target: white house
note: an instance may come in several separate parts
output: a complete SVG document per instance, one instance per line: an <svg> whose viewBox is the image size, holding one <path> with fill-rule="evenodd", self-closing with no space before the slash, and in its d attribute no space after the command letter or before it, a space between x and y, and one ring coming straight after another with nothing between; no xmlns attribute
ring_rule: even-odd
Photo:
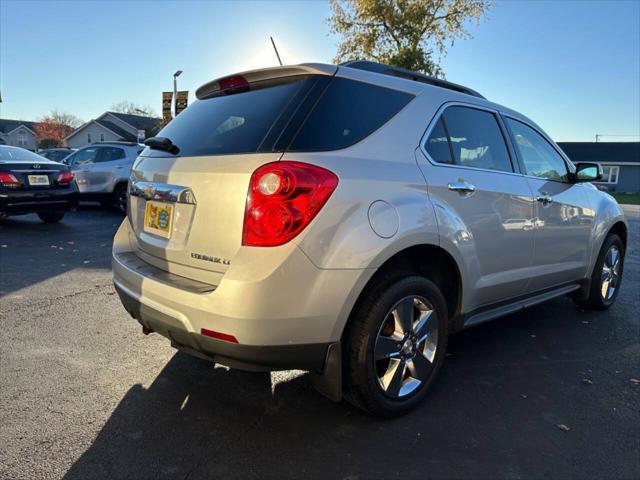
<svg viewBox="0 0 640 480"><path fill-rule="evenodd" d="M14 120L0 119L0 144L3 144L25 148L29 150L35 151L37 146L36 132L35 129L36 122Z"/></svg>
<svg viewBox="0 0 640 480"><path fill-rule="evenodd" d="M100 116L82 125L65 138L68 146L72 148L79 148L95 142L124 141L138 142L155 135L159 131L161 119L151 117L113 112L106 112Z"/></svg>

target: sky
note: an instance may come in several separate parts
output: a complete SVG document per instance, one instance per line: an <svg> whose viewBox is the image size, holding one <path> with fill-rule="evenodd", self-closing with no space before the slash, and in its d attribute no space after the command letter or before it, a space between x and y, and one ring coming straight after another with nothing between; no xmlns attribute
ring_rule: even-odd
<svg viewBox="0 0 640 480"><path fill-rule="evenodd" d="M150 105L158 114L161 110L161 92L172 90L172 74L179 69L184 72L178 79L178 89L190 91L190 102L197 87L215 78L248 69L277 64L268 36L273 35L284 63L317 62L331 63L340 38L329 34L330 6L324 1L108 1L26 1L0 0L0 118L36 120L54 109L74 114L85 121L95 118L121 100ZM492 101L520 111L541 125L556 141L593 141L596 134L632 136L601 138L606 141L638 140L640 133L640 1L550 1L496 1L481 24L468 26L472 39L457 40L441 63L448 80L474 88Z"/></svg>

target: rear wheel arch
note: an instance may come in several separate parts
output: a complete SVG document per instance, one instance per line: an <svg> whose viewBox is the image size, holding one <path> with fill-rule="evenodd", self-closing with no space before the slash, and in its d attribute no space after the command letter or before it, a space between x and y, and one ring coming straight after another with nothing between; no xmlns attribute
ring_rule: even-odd
<svg viewBox="0 0 640 480"><path fill-rule="evenodd" d="M413 275L421 275L435 283L444 295L449 316L450 332L458 330L458 324L457 320L460 316L463 289L461 272L459 267L452 255L440 246L429 244L419 244L404 249L394 254L382 264L364 286L353 306L350 314L342 333L342 339L346 336L355 315L359 308L362 301L371 290L389 285L400 278Z"/></svg>

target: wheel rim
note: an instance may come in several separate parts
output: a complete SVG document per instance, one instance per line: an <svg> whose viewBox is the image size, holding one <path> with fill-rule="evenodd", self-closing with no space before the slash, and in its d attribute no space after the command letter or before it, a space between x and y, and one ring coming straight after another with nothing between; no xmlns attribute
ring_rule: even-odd
<svg viewBox="0 0 640 480"><path fill-rule="evenodd" d="M620 250L614 245L612 245L607 252L604 259L601 276L601 295L604 301L608 302L612 299L618 287L620 276L621 259Z"/></svg>
<svg viewBox="0 0 640 480"><path fill-rule="evenodd" d="M429 377L433 369L438 343L438 326L437 317L432 305L423 297L417 296L409 296L402 299L394 305L386 316L377 335L374 350L373 360L379 386L384 394L392 398L402 398L417 390Z"/></svg>

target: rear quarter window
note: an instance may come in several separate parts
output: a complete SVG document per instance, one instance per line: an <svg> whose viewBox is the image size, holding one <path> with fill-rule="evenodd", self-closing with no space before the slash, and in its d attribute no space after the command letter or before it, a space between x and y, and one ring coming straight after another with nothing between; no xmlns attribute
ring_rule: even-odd
<svg viewBox="0 0 640 480"><path fill-rule="evenodd" d="M402 109L414 96L410 94L378 86L342 78L335 78L329 85L288 149L290 151L324 151L342 149L357 143L378 129Z"/></svg>

